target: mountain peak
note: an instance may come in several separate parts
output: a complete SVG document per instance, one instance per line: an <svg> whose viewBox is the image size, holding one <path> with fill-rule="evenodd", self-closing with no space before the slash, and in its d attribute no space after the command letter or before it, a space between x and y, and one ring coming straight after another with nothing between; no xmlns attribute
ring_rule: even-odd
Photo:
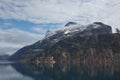
<svg viewBox="0 0 120 80"><path fill-rule="evenodd" d="M92 24L104 25L104 23L100 22L95 22Z"/></svg>
<svg viewBox="0 0 120 80"><path fill-rule="evenodd" d="M46 33L45 38L47 38L53 35L53 32L49 30L47 30Z"/></svg>
<svg viewBox="0 0 120 80"><path fill-rule="evenodd" d="M120 33L120 31L117 27L116 29L116 32L119 33Z"/></svg>
<svg viewBox="0 0 120 80"><path fill-rule="evenodd" d="M69 22L64 26L76 25L78 23L74 22Z"/></svg>
<svg viewBox="0 0 120 80"><path fill-rule="evenodd" d="M56 33L49 31L51 30L47 30L45 37L46 38L41 39L43 40L35 43L35 44L22 48L19 50L13 55L11 55L13 56L9 58L12 60L14 60L25 59L26 61L26 56L28 59L28 57L32 59L34 58L32 57L36 57L38 54L42 55L44 54L40 54L41 52L46 50L52 47L58 43L65 39L67 39L71 38L71 40L70 40L71 42L72 38L77 37L75 38L80 37L80 38L83 37L81 38L85 37L85 40L87 35L87 37L96 36L102 34L111 34L112 32L112 31L111 27L107 25L100 22L96 22L89 25L82 25L78 23L72 22L70 22L66 24L66 27L63 27L59 30L55 32ZM83 41L84 41L84 39L80 40ZM77 41L79 42L79 40L74 40ZM68 45L69 49L71 48ZM95 39L95 40L99 40L97 39L99 38ZM63 44L63 43L61 45L65 46ZM32 54L35 53L37 54ZM54 50L53 48L52 50ZM89 38L88 39L89 41Z"/></svg>

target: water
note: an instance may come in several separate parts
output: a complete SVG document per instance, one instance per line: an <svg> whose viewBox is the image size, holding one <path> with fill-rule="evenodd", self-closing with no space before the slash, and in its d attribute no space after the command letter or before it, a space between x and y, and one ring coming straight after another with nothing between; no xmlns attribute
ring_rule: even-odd
<svg viewBox="0 0 120 80"><path fill-rule="evenodd" d="M32 78L25 76L17 71L16 71L14 67L8 64L7 66L7 64L3 65L4 64L0 65L0 80L34 80Z"/></svg>
<svg viewBox="0 0 120 80"><path fill-rule="evenodd" d="M105 67L96 66L88 65L90 66L76 65L65 64L59 65L55 64L54 66L52 65L33 65L23 64L19 64L13 63L15 64L0 64L0 80L120 80L120 71L119 67L117 68L113 66L103 66Z"/></svg>
<svg viewBox="0 0 120 80"><path fill-rule="evenodd" d="M0 65L8 64L12 64L16 62L6 61L0 61Z"/></svg>

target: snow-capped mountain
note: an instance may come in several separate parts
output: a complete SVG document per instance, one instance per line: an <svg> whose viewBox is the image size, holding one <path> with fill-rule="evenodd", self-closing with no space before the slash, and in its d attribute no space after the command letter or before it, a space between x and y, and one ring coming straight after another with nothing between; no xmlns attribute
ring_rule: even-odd
<svg viewBox="0 0 120 80"><path fill-rule="evenodd" d="M60 29L56 31L56 33L60 33L60 32L67 35L68 34L80 31L82 31L87 27L85 26L74 22L70 22L65 25L65 26Z"/></svg>
<svg viewBox="0 0 120 80"><path fill-rule="evenodd" d="M47 31L45 37L44 36L43 40L53 36L56 35L60 35L65 36L66 34L66 36L70 34L83 31L86 27L86 26L80 24L75 22L68 22L67 24L54 32L53 32L49 30Z"/></svg>
<svg viewBox="0 0 120 80"><path fill-rule="evenodd" d="M116 33L120 33L120 31L117 27L116 29Z"/></svg>
<svg viewBox="0 0 120 80"><path fill-rule="evenodd" d="M80 36L82 37L87 35L88 36L95 35L104 34L108 34L112 33L112 31L111 26L106 25L100 22L96 22L92 24L87 25L85 26L86 25L81 25L77 23L72 23L70 22L65 25L65 26L58 30L54 32L52 32L48 30L45 36L46 37L42 39L44 40L41 40L32 45L28 46L25 47L19 50L13 55L12 54L11 60L15 60L24 59L27 57L31 58L36 56L37 55L41 52L45 50L50 48L60 41L73 36Z"/></svg>

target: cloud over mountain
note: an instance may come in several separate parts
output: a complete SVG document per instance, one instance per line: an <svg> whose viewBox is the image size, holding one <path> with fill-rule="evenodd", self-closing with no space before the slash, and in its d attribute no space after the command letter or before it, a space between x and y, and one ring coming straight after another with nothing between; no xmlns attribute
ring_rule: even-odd
<svg viewBox="0 0 120 80"><path fill-rule="evenodd" d="M23 20L27 20L36 23L41 23L46 22L48 23L53 22L51 23L58 22L66 22L72 20L84 22L86 22L101 21L108 23L112 24L110 25L115 25L115 26L119 24L119 22L116 22L119 20L120 16L119 17L120 12L119 10L120 6L120 2L117 0L83 0L35 0L37 1L31 0L1 0L0 3L0 18L5 18L3 19L10 18ZM113 13L114 12L116 13Z"/></svg>
<svg viewBox="0 0 120 80"><path fill-rule="evenodd" d="M120 9L120 1L118 0L0 0L0 19L4 19L5 20L9 19L13 19L17 20L30 22L37 25L36 26L38 27L29 27L25 28L26 26L20 26L19 25L20 24L19 22L17 26L14 27L14 25L10 23L0 23L0 48L1 50L0 54L8 52L7 50L11 51L9 52L14 52L21 47L25 45L29 44L38 40L42 37L43 37L43 34L46 30L51 28L51 24L50 24L46 26L48 27L44 26L43 27L36 24L39 24L58 23L66 23L70 21L75 21L84 24L84 23L86 24L98 21L101 22L103 22L112 26L114 31L116 27L120 28ZM18 29L22 27L24 30L20 29ZM26 29L31 29L31 31L29 31ZM39 34L34 33L34 32L38 32ZM59 28L61 27L57 27L54 29ZM28 26L31 26L31 24L29 24ZM15 24L17 23L15 22L14 22ZM19 27L17 27L18 25ZM54 26L55 28L55 25Z"/></svg>
<svg viewBox="0 0 120 80"><path fill-rule="evenodd" d="M40 39L41 37L41 35L39 35L28 32L17 29L12 28L14 29L9 29L5 30L7 29L1 29L0 27L0 54L6 54L4 53L8 54L12 54L20 48L26 45L29 45L35 42L35 41Z"/></svg>

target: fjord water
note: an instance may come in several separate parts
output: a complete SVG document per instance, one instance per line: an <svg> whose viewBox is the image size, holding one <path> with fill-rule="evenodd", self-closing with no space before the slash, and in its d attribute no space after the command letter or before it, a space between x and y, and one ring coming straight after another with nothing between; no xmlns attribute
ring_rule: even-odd
<svg viewBox="0 0 120 80"><path fill-rule="evenodd" d="M91 65L88 66L74 65L65 64L61 65L54 64L54 66L52 65L36 65L20 64L0 64L0 80L120 80L120 73L119 68L114 68L113 66L109 67L111 66L101 67L102 68L95 67Z"/></svg>
<svg viewBox="0 0 120 80"><path fill-rule="evenodd" d="M32 78L25 76L17 71L16 72L15 68L11 65L14 64L14 62L4 61L0 61L0 80L34 80Z"/></svg>

